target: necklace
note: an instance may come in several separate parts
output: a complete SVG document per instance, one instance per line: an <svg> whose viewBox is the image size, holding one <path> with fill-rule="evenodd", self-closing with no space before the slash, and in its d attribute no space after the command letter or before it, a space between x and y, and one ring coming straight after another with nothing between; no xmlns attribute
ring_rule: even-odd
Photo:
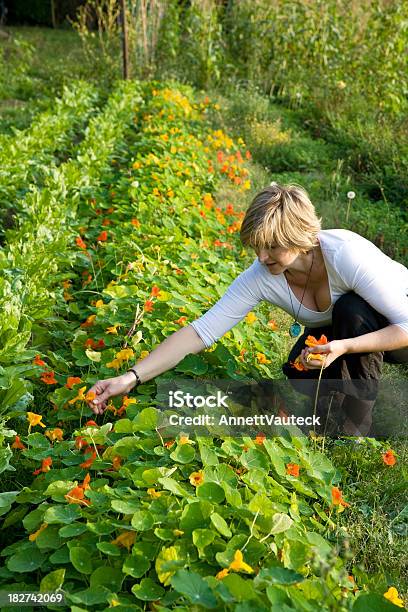
<svg viewBox="0 0 408 612"><path fill-rule="evenodd" d="M285 278L288 289L291 305L293 316L295 320L292 324L289 329L289 333L292 338L298 337L301 331L301 326L297 320L299 315L300 309L301 308L305 293L309 280L314 261L314 250L312 250L312 261L303 291L302 297L299 306L299 307L295 318L295 314L289 284L285 274Z"/></svg>

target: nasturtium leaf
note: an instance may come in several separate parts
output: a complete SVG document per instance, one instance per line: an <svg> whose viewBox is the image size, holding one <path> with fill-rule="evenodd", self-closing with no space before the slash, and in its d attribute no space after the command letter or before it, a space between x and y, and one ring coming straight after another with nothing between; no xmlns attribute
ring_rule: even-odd
<svg viewBox="0 0 408 612"><path fill-rule="evenodd" d="M154 408L145 408L134 418L132 422L134 431L151 431L155 430L157 426L158 416L158 411Z"/></svg>
<svg viewBox="0 0 408 612"><path fill-rule="evenodd" d="M132 421L128 418L122 418L116 422L114 428L114 432L117 433L132 433L133 431L133 425Z"/></svg>
<svg viewBox="0 0 408 612"><path fill-rule="evenodd" d="M60 528L58 533L62 537L68 538L80 535L86 531L87 531L87 527L85 524L81 523L72 523L70 524Z"/></svg>
<svg viewBox="0 0 408 612"><path fill-rule="evenodd" d="M40 586L40 592L54 592L58 590L62 587L64 581L65 573L65 568L61 568L53 571L48 574L41 579Z"/></svg>
<svg viewBox="0 0 408 612"><path fill-rule="evenodd" d="M87 349L86 348L85 353L89 360L90 360L93 362L99 363L101 360L101 356L102 356L101 352L90 350L92 349Z"/></svg>
<svg viewBox="0 0 408 612"><path fill-rule="evenodd" d="M109 542L100 542L96 543L97 548L103 553L110 556L119 556L121 555L121 551L119 547Z"/></svg>
<svg viewBox="0 0 408 612"><path fill-rule="evenodd" d="M192 603L203 607L207 609L211 609L217 607L217 600L206 581L198 574L192 571L178 570L175 575L171 579L171 584L175 590L183 595Z"/></svg>
<svg viewBox="0 0 408 612"><path fill-rule="evenodd" d="M161 477L168 477L177 470L177 467L170 468L164 467L156 468L145 469L142 473L142 478L145 483L150 487L158 483Z"/></svg>
<svg viewBox="0 0 408 612"><path fill-rule="evenodd" d="M165 592L164 589L150 578L143 578L139 584L135 584L131 589L134 595L139 599L146 601L153 601L157 600L161 598Z"/></svg>
<svg viewBox="0 0 408 612"><path fill-rule="evenodd" d="M275 513L272 518L273 522L272 527L270 533L274 535L285 531L289 529L293 524L293 520L287 514L283 513Z"/></svg>
<svg viewBox="0 0 408 612"><path fill-rule="evenodd" d="M192 537L194 545L196 546L201 553L203 553L203 549L214 541L216 535L215 532L209 529L195 529L192 533Z"/></svg>
<svg viewBox="0 0 408 612"><path fill-rule="evenodd" d="M180 529L188 532L197 528L201 528L210 525L210 518L213 508L212 504L204 500L202 500L186 505L183 510L180 521Z"/></svg>
<svg viewBox="0 0 408 612"><path fill-rule="evenodd" d="M255 468L259 468L263 470L267 473L270 468L270 464L267 456L261 450L255 449L250 449L246 452L243 452L240 458L242 465L248 469Z"/></svg>
<svg viewBox="0 0 408 612"><path fill-rule="evenodd" d="M76 593L69 593L68 597L71 602L83 604L89 607L94 606L98 604L108 603L111 594L110 590L99 585L98 586L85 589L85 590L74 592Z"/></svg>
<svg viewBox="0 0 408 612"><path fill-rule="evenodd" d="M13 572L23 573L26 572L31 572L39 568L47 558L37 547L32 547L29 551L23 550L11 556L8 560L6 565L9 570Z"/></svg>
<svg viewBox="0 0 408 612"><path fill-rule="evenodd" d="M64 545L58 549L49 557L49 561L54 564L65 564L69 563L70 559L69 554L69 550L67 545Z"/></svg>
<svg viewBox="0 0 408 612"><path fill-rule="evenodd" d="M226 483L223 483L223 487L225 494L226 500L229 505L238 508L242 506L242 500L240 492Z"/></svg>
<svg viewBox="0 0 408 612"><path fill-rule="evenodd" d="M239 602L248 600L255 599L257 596L252 583L252 579L245 579L235 573L231 573L223 579L223 584L227 587L230 592L235 598Z"/></svg>
<svg viewBox="0 0 408 612"><path fill-rule="evenodd" d="M136 500L125 500L115 499L111 501L111 505L112 509L123 514L132 514L140 509L140 503Z"/></svg>
<svg viewBox="0 0 408 612"><path fill-rule="evenodd" d="M70 560L74 568L79 572L85 574L91 574L93 568L92 563L91 556L86 548L80 546L76 546L71 548L69 552Z"/></svg>
<svg viewBox="0 0 408 612"><path fill-rule="evenodd" d="M367 593L369 594L362 593L354 602L352 609L353 612L395 612L397 607L389 601L382 595L375 593Z"/></svg>
<svg viewBox="0 0 408 612"><path fill-rule="evenodd" d="M177 366L174 371L192 374L200 376L206 373L208 369L208 365L205 360L200 356L191 354L187 354L183 359Z"/></svg>
<svg viewBox="0 0 408 612"><path fill-rule="evenodd" d="M61 538L58 533L59 529L57 526L47 526L47 528L40 532L35 540L36 544L39 549L57 549L62 543Z"/></svg>
<svg viewBox="0 0 408 612"><path fill-rule="evenodd" d="M263 441L263 446L267 452L271 460L273 466L278 475L283 476L286 474L285 462L283 458L285 453L285 451L279 447L276 443L268 439Z"/></svg>
<svg viewBox="0 0 408 612"><path fill-rule="evenodd" d="M114 592L120 591L124 577L121 570L117 568L106 565L107 566L101 566L94 570L90 577L90 587L97 587L102 586Z"/></svg>
<svg viewBox="0 0 408 612"><path fill-rule="evenodd" d="M209 502L218 504L223 502L225 498L225 494L223 488L217 484L213 482L204 483L196 488L196 493L198 498L209 501Z"/></svg>
<svg viewBox="0 0 408 612"><path fill-rule="evenodd" d="M131 523L134 528L139 531L146 531L152 528L155 522L155 518L149 511L143 510L139 510L134 513L132 518Z"/></svg>
<svg viewBox="0 0 408 612"><path fill-rule="evenodd" d="M87 522L87 529L93 533L100 535L107 535L113 532L116 528L112 521L106 520L100 520L94 523Z"/></svg>
<svg viewBox="0 0 408 612"><path fill-rule="evenodd" d="M71 504L70 505L60 506L52 506L47 509L44 515L43 521L49 524L57 524L59 523L68 524L73 522L77 519L81 517L81 513L79 508L75 505Z"/></svg>
<svg viewBox="0 0 408 612"><path fill-rule="evenodd" d="M9 511L19 492L17 491L13 491L9 492L6 492L0 493L0 516L7 513Z"/></svg>
<svg viewBox="0 0 408 612"><path fill-rule="evenodd" d="M298 583L303 581L306 578L302 575L292 570L278 566L274 567L266 568L262 568L259 573L256 577L254 582L256 585L260 584L276 584L289 585Z"/></svg>
<svg viewBox="0 0 408 612"><path fill-rule="evenodd" d="M195 455L195 451L193 447L188 444L184 444L182 445L178 445L174 451L169 455L174 461L185 464L190 463L194 460Z"/></svg>
<svg viewBox="0 0 408 612"><path fill-rule="evenodd" d="M302 568L312 555L312 550L310 545L306 543L297 540L289 539L285 539L283 547L283 555L285 566L296 571Z"/></svg>
<svg viewBox="0 0 408 612"><path fill-rule="evenodd" d="M157 528L154 530L154 534L160 539L166 541L173 541L175 538L174 530L170 529L163 529Z"/></svg>
<svg viewBox="0 0 408 612"><path fill-rule="evenodd" d="M200 454L203 466L214 466L219 464L219 460L217 455L213 449L208 446L204 443L199 443Z"/></svg>
<svg viewBox="0 0 408 612"><path fill-rule="evenodd" d="M232 533L223 517L218 514L216 512L211 515L210 519L214 526L220 534L228 538L232 537Z"/></svg>
<svg viewBox="0 0 408 612"><path fill-rule="evenodd" d="M139 578L143 576L147 572L150 567L150 563L148 559L139 555L128 555L123 564L122 570L124 574L129 575L135 578Z"/></svg>
<svg viewBox="0 0 408 612"><path fill-rule="evenodd" d="M159 478L159 482L163 487L163 488L170 491L174 494L186 498L191 497L191 494L177 481L171 478L167 477Z"/></svg>
<svg viewBox="0 0 408 612"><path fill-rule="evenodd" d="M46 489L44 495L52 497L53 501L63 502L65 501L64 497L75 485L73 481L56 480L48 485L47 489Z"/></svg>

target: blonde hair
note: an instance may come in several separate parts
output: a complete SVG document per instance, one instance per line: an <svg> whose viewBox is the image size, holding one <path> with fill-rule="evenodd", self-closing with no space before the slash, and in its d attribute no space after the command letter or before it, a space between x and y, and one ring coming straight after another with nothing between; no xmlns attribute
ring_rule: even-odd
<svg viewBox="0 0 408 612"><path fill-rule="evenodd" d="M241 226L240 237L244 246L249 246L255 249L269 248L276 246L304 251L308 251L318 244L317 236L321 228L321 219L317 217L315 209L306 191L300 186L295 184L283 185L274 182L256 195L247 210Z"/></svg>

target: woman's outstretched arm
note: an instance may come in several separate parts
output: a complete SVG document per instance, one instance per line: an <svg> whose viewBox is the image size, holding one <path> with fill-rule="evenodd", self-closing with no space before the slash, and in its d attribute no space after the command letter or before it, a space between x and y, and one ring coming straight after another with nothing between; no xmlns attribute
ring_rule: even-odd
<svg viewBox="0 0 408 612"><path fill-rule="evenodd" d="M205 344L191 325L189 325L176 331L159 344L148 356L135 364L135 367L142 383L147 381L176 366L187 354L200 352L205 348ZM89 391L96 393L96 399L89 403L95 414L102 414L107 405L107 401L112 397L129 393L136 384L136 378L133 373L128 372L119 376L99 381L98 380Z"/></svg>

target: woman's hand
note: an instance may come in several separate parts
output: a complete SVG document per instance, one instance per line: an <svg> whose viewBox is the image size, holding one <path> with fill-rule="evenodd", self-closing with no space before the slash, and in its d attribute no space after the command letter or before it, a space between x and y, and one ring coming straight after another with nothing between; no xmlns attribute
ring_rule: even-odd
<svg viewBox="0 0 408 612"><path fill-rule="evenodd" d="M313 346L314 347L307 347L303 349L300 355L300 361L307 369L317 369L326 368L332 364L336 359L347 352L344 340L333 340L326 344ZM308 356L314 353L317 353L323 356L323 361L319 359L314 359L310 357L307 361Z"/></svg>
<svg viewBox="0 0 408 612"><path fill-rule="evenodd" d="M88 403L95 414L103 414L103 413L107 406L107 402L111 396L112 397L129 393L136 383L136 377L131 373L127 372L126 374L96 382L88 392L93 392L96 394L96 398Z"/></svg>

